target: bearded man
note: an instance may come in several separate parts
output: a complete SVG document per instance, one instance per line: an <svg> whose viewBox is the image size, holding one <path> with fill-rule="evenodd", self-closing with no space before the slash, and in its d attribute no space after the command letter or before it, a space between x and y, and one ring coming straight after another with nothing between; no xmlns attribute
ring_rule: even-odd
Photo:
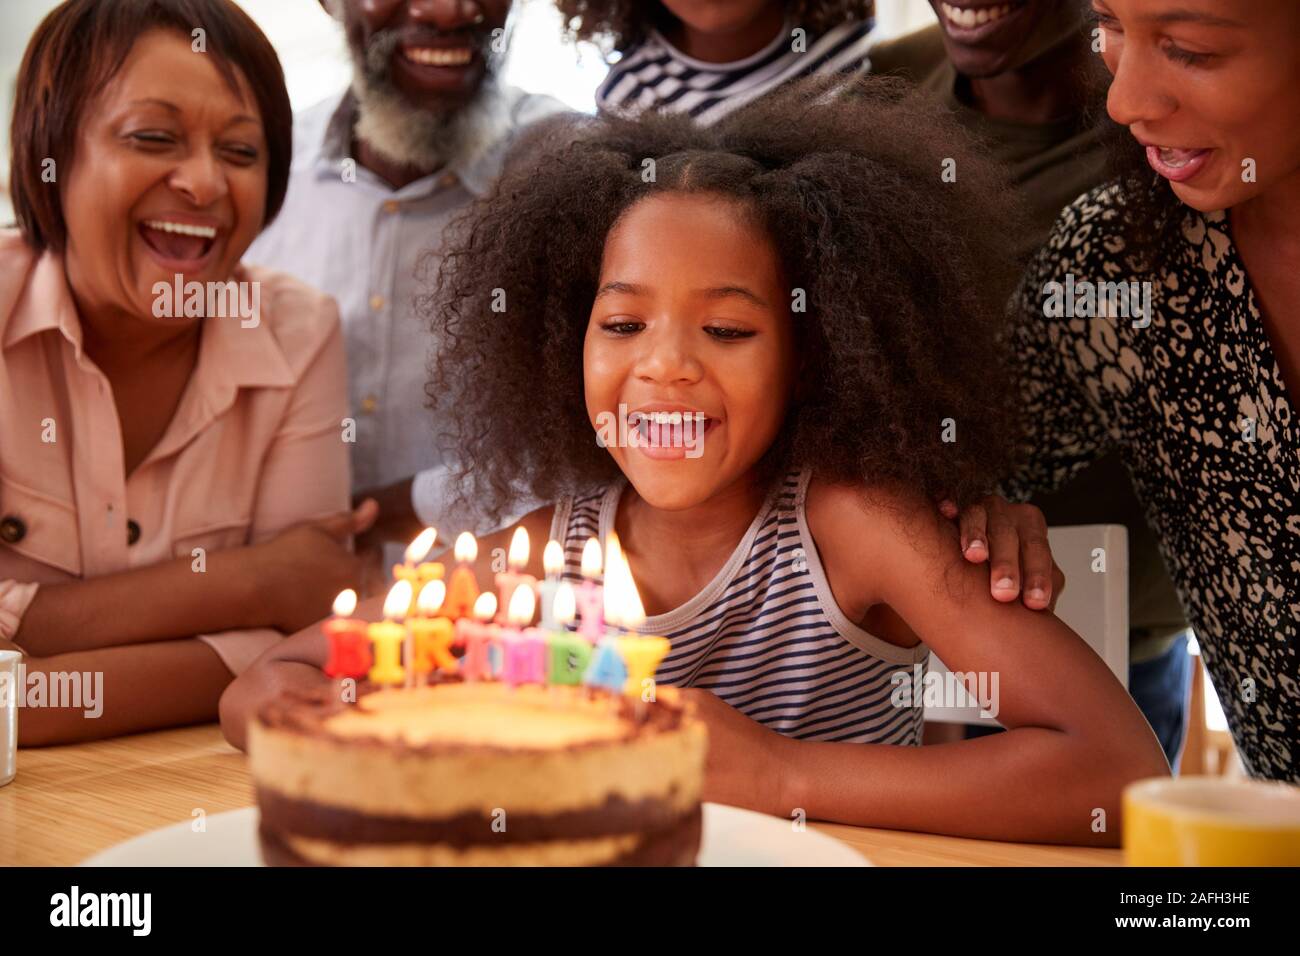
<svg viewBox="0 0 1300 956"><path fill-rule="evenodd" d="M379 503L379 520L361 547L411 539L426 524L450 531L472 523L472 516L448 515L444 509L447 466L426 401L430 338L413 305L424 291L437 263L422 260L437 248L447 223L493 182L509 140L527 123L564 109L558 101L507 87L498 78L510 34L510 0L320 0L343 29L353 64L352 83L345 93L297 114L294 125L294 154L288 194L281 214L250 248L245 261L286 271L333 296L339 304L348 353L351 423L340 424L341 440L352 442L354 503L371 497Z"/></svg>

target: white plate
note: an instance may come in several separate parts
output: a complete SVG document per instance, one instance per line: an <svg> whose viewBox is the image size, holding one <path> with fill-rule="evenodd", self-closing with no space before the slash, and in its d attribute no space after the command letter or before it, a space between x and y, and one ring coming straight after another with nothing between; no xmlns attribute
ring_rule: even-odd
<svg viewBox="0 0 1300 956"><path fill-rule="evenodd" d="M790 821L736 808L709 803L703 806L703 836L698 865L714 867L743 866L841 866L858 867L871 865L864 857L844 844L814 829L795 830ZM165 827L118 844L84 861L82 866L190 866L221 867L261 865L257 836L257 808L251 807L207 816L203 832L195 832L195 822L184 822Z"/></svg>

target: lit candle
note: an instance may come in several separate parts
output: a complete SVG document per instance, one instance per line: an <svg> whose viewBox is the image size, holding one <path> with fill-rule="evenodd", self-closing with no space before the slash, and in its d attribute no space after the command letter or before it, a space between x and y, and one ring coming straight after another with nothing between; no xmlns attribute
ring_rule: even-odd
<svg viewBox="0 0 1300 956"><path fill-rule="evenodd" d="M324 623L323 630L329 643L329 655L323 671L332 678L363 678L369 671L372 663L366 622L351 617L357 605L357 593L351 589L346 589L338 594L333 604L333 617Z"/></svg>
<svg viewBox="0 0 1300 956"><path fill-rule="evenodd" d="M402 624L398 624L395 619L405 617L411 604L411 586L408 580L400 580L392 586L384 602L383 611L385 620L370 624L368 628L368 637L374 647L374 663L370 671L370 679L377 684L386 685L402 684L406 676L400 660L402 646L406 638L407 630Z"/></svg>
<svg viewBox="0 0 1300 956"><path fill-rule="evenodd" d="M536 578L523 572L529 560L530 544L527 530L521 526L514 531L507 555L507 571L496 574L496 581L498 602L497 623L502 624L506 623L510 600L519 586L524 585L535 591L537 584Z"/></svg>
<svg viewBox="0 0 1300 956"><path fill-rule="evenodd" d="M463 676L468 680L487 680L493 676L490 647L497 638L499 628L491 623L497 608L496 596L491 592L483 592L476 601L472 610L472 616L459 619L455 625L456 642L466 649L460 664Z"/></svg>
<svg viewBox="0 0 1300 956"><path fill-rule="evenodd" d="M538 586L541 608L541 627L548 631L554 631L557 627L553 609L554 602L564 565L564 553L559 541L549 540L543 552L543 566L545 573L545 578Z"/></svg>
<svg viewBox="0 0 1300 956"><path fill-rule="evenodd" d="M568 581L561 581L557 590L554 603L554 616L557 627L549 633L550 660L549 683L559 685L575 685L581 683L583 675L588 667L592 653L592 644L588 639L567 630L575 617L576 597L574 589Z"/></svg>
<svg viewBox="0 0 1300 956"><path fill-rule="evenodd" d="M660 636L629 633L615 639L628 673L623 692L628 696L641 699L646 689L646 682L650 681L652 686L653 678L659 664L668 653L671 645L667 638ZM645 611L625 557L619 574L621 590L620 624L626 631L633 631L645 624Z"/></svg>
<svg viewBox="0 0 1300 956"><path fill-rule="evenodd" d="M437 668L445 672L455 672L458 662L451 650L454 634L453 623L445 617L438 616L442 609L447 589L443 581L434 579L423 587L416 601L418 615L407 622L414 642L414 672L422 677Z"/></svg>
<svg viewBox="0 0 1300 956"><path fill-rule="evenodd" d="M614 693L622 693L628 677L626 666L620 652L618 639L626 597L623 577L624 563L617 535L611 531L606 544L605 567L603 590L604 618L607 629L598 640L593 661L584 677L584 682L590 686L604 687Z"/></svg>
<svg viewBox="0 0 1300 956"><path fill-rule="evenodd" d="M583 551L581 565L583 581L577 596L577 605L580 611L581 619L580 633L592 643L597 642L604 632L603 609L603 587L595 580L601 575L602 565L601 547L597 538L593 537L586 542Z"/></svg>
<svg viewBox="0 0 1300 956"><path fill-rule="evenodd" d="M440 612L442 616L457 619L470 616L475 602L480 595L474 572L473 565L477 557L478 546L475 537L469 532L463 532L457 537L454 548L454 554L457 564L451 576L446 599Z"/></svg>
<svg viewBox="0 0 1300 956"><path fill-rule="evenodd" d="M413 600L429 581L444 578L445 567L440 562L427 562L423 560L431 551L436 541L437 533L433 527L426 527L406 548L404 564L393 566L394 579L407 581L411 584Z"/></svg>
<svg viewBox="0 0 1300 956"><path fill-rule="evenodd" d="M507 625L501 629L501 643L503 651L502 679L511 686L526 683L545 684L546 672L546 640L543 632L537 628L528 627L534 615L536 598L530 585L522 584L513 593L507 615Z"/></svg>

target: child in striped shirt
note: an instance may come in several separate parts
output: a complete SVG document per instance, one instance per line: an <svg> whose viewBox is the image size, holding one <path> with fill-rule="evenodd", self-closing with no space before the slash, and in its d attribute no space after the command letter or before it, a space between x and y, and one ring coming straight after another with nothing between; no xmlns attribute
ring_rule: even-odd
<svg viewBox="0 0 1300 956"><path fill-rule="evenodd" d="M723 3L688 0L653 0L633 3L585 0L556 0L572 37L603 42L615 55L608 75L597 91L597 106L602 110L630 115L648 109L687 113L701 123L712 123L742 106L798 78L812 75L866 72L868 37L874 24L872 0L733 0Z"/></svg>
<svg viewBox="0 0 1300 956"><path fill-rule="evenodd" d="M506 511L521 487L547 505L521 521L533 540L559 539L574 579L586 540L617 530L649 617L642 629L672 641L655 679L684 689L711 735L705 798L780 815L998 839L1114 845L1121 788L1136 778L1169 772L1158 743L1131 700L1095 653L1049 612L993 599L986 572L961 558L956 532L932 504L940 491L968 502L994 485L1016 433L1000 361L996 268L970 238L987 228L999 187L943 118L897 99L891 81L876 81L850 104L824 79L784 90L708 128L676 115L564 120L534 133L530 149L466 215L446 254L437 293L423 305L441 343L432 395L464 463L463 493ZM974 689L995 688L982 702L1008 729L1002 735L920 748L922 673L931 648ZM325 642L317 631L287 640L252 686L280 688L324 679L293 662L323 663ZM224 720L251 712L256 694L243 692ZM958 183L939 184L943 158L957 160ZM483 541L480 557L506 545L509 529Z"/></svg>

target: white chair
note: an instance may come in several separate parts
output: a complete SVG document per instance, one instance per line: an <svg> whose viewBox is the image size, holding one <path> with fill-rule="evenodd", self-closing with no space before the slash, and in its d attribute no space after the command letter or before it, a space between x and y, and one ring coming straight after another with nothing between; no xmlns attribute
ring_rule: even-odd
<svg viewBox="0 0 1300 956"><path fill-rule="evenodd" d="M1066 585L1055 608L1057 616L1084 639L1127 689L1129 639L1127 528L1122 525L1105 524L1049 528L1049 540L1053 555L1065 575ZM982 715L976 701L959 686L954 697L958 706L925 708L925 721L997 726L999 721ZM947 668L932 652L926 673L947 674ZM1105 573L1094 571L1098 549L1105 559Z"/></svg>

